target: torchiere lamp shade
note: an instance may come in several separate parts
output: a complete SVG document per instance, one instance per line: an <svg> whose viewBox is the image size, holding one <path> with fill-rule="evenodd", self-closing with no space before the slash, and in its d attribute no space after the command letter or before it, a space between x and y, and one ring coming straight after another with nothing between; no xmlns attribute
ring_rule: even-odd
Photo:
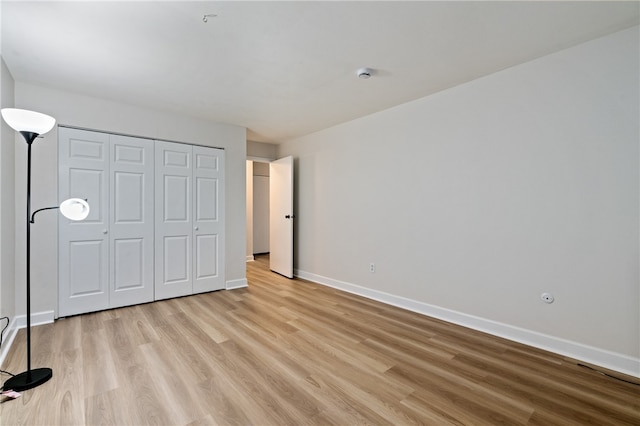
<svg viewBox="0 0 640 426"><path fill-rule="evenodd" d="M5 108L1 110L1 112L3 118L8 125L18 132L28 132L40 135L44 134L51 130L54 126L56 121L54 118L42 113L27 110L12 108Z"/></svg>
<svg viewBox="0 0 640 426"><path fill-rule="evenodd" d="M48 115L33 111L13 108L5 108L0 111L3 118L8 125L18 132L29 132L41 135L50 131L55 124L56 120ZM71 198L61 203L59 207L62 214L69 219L76 221L84 220L89 215L89 205L85 200L77 198Z"/></svg>

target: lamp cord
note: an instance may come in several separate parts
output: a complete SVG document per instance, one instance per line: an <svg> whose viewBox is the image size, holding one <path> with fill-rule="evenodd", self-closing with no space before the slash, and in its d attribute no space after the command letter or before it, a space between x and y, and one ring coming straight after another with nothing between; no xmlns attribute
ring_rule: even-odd
<svg viewBox="0 0 640 426"><path fill-rule="evenodd" d="M3 338L3 336L5 331L8 327L10 323L10 321L9 317L1 317L0 320L6 320L7 322L0 332L0 347L1 349ZM9 375L13 377L15 376L15 375L9 372L0 369L0 373Z"/></svg>
<svg viewBox="0 0 640 426"><path fill-rule="evenodd" d="M8 328L10 321L9 317L5 317L7 316L0 318L0 320L6 320L7 322L7 323L0 332L0 347L1 349L3 339L3 335L6 329Z"/></svg>

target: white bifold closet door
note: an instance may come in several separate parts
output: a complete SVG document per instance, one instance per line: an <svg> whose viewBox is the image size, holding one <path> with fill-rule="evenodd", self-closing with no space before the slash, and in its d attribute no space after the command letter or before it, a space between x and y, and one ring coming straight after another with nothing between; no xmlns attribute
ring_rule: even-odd
<svg viewBox="0 0 640 426"><path fill-rule="evenodd" d="M157 141L155 147L156 164L155 227L155 296L156 300L221 289L225 287L223 270L224 260L223 194L224 182L224 150L194 146L176 143Z"/></svg>
<svg viewBox="0 0 640 426"><path fill-rule="evenodd" d="M59 317L152 301L154 297L153 275L154 253L154 225L153 208L154 186L154 160L152 140L113 135L97 132L59 127L59 200L74 197L87 199L90 206L90 213L86 221L74 222L59 215Z"/></svg>

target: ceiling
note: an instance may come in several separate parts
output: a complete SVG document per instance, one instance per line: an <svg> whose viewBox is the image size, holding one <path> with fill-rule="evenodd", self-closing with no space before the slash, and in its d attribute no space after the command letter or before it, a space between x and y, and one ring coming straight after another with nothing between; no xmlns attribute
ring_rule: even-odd
<svg viewBox="0 0 640 426"><path fill-rule="evenodd" d="M299 1L280 2L268 1L110 1L39 2L2 0L2 55L15 80L186 115L247 127L249 140L277 143L419 98L639 23L640 2L482 2L389 1L385 2ZM357 79L356 69L367 66L375 69L371 79ZM203 14L217 14L205 22Z"/></svg>

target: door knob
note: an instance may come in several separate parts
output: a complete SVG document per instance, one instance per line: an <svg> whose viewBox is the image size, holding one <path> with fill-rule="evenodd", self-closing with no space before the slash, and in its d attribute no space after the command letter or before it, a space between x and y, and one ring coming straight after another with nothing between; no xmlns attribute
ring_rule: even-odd
<svg viewBox="0 0 640 426"><path fill-rule="evenodd" d="M199 227L195 226L197 227L194 227L194 230L197 231L199 230Z"/></svg>
<svg viewBox="0 0 640 426"><path fill-rule="evenodd" d="M108 230L107 229L103 229L102 232L102 233L106 235L108 232Z"/></svg>

